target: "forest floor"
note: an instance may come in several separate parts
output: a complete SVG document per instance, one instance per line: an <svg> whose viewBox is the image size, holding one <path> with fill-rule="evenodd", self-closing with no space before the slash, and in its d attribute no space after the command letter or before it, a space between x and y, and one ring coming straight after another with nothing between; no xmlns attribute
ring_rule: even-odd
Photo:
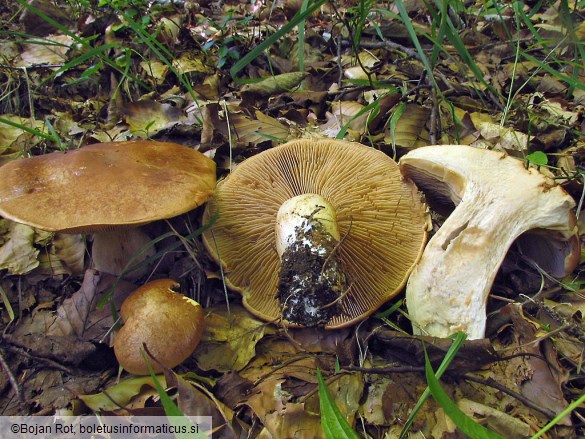
<svg viewBox="0 0 585 439"><path fill-rule="evenodd" d="M577 1L486 2L482 1L280 1L104 0L0 0L0 165L26 157L77 149L93 143L145 140L174 142L194 148L215 161L220 179L242 161L295 138L351 140L373 147L395 160L420 147L435 144L458 144L499 151L520 160L556 181L573 198L578 218L584 195L585 109L585 2ZM402 293L359 324L341 329L286 329L257 319L242 304L242 295L224 288L223 273L200 241L202 207L180 216L144 227L156 248L139 277L123 278L92 269L90 236L42 232L0 218L0 415L83 415L92 413L161 415L165 412L151 376L139 377L120 371L111 345L117 324L115 311L130 292L151 279L170 278L180 283L180 292L198 301L205 309L205 330L200 345L185 362L159 376L183 414L212 416L217 437L303 438L325 437L319 399L317 370L321 371L338 409L360 438L466 438L452 414L453 406L500 437L585 437L585 374L584 273L581 265L560 280L534 268L515 246L511 248L492 285L486 338L464 341L439 381L449 401L433 396L412 412L429 383L425 355L436 370L454 343L452 339L414 336ZM433 211L433 236L446 218ZM92 187L71 191L83 200ZM553 428L541 430L556 417Z"/></svg>

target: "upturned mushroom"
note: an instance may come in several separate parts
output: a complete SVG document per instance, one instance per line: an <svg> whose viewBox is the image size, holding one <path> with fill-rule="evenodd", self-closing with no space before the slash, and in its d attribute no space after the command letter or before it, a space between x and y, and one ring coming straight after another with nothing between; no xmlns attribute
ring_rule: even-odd
<svg viewBox="0 0 585 439"><path fill-rule="evenodd" d="M328 139L322 140L301 139L267 150L240 163L226 179L220 182L205 211L205 217L209 219L218 211L218 219L202 238L210 253L225 269L227 285L243 295L243 304L259 318L292 326L324 326L328 328L344 327L364 319L401 290L409 273L421 254L426 238L427 219L425 209L413 184L401 178L397 164L382 152L359 144Z"/></svg>
<svg viewBox="0 0 585 439"><path fill-rule="evenodd" d="M172 279L159 279L148 283L137 289L126 299L122 305L120 313L122 319L125 323L117 333L114 340L114 351L120 365L128 372L138 375L144 375L149 373L148 367L143 355L145 345L149 353L165 367L172 368L180 364L191 355L199 343L204 329L204 315L202 307L195 301L172 290L180 285ZM161 372L162 368L157 362L149 361L155 372Z"/></svg>
<svg viewBox="0 0 585 439"><path fill-rule="evenodd" d="M574 211L574 200L561 188L534 168L527 168L523 162L504 153L460 145L441 145L417 148L400 159L400 168L404 175L413 180L424 193L430 206L445 214L454 209L430 241L409 279L406 290L407 307L415 333L443 337L463 330L471 340L485 337L487 299L496 274L512 244L517 241L521 251L554 277L561 277L571 272L576 266L580 258L578 231Z"/></svg>
<svg viewBox="0 0 585 439"><path fill-rule="evenodd" d="M130 141L89 145L74 151L58 152L10 162L0 168L0 216L44 230L74 233L93 233L93 258L96 269L119 275L131 256L150 239L137 226L184 213L204 203L212 193L215 186L215 162L199 152L180 144L152 141Z"/></svg>

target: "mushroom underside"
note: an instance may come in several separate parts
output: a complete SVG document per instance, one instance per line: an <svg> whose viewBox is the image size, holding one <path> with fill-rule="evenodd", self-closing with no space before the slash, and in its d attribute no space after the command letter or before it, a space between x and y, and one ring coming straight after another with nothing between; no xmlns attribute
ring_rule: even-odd
<svg viewBox="0 0 585 439"><path fill-rule="evenodd" d="M227 285L242 294L244 306L255 315L265 320L290 326L301 326L283 318L282 302L287 302L287 294L279 301L278 285L289 281L287 273L302 268L308 277L320 275L330 262L327 258L310 262L301 256L288 258L291 268L282 273L276 233L277 213L286 200L305 194L319 194L333 206L341 239L333 252L340 262L347 284L342 282L333 295L319 298L317 308L324 309L329 304L334 312L324 327L331 329L353 324L363 319L401 291L415 262L419 258L426 239L427 219L424 206L413 184L402 179L396 163L380 151L358 144L342 141L299 139L263 152L240 163L226 179L219 183L214 196L207 205L205 218L209 219L219 212L212 229L204 233L204 242L211 255L224 266ZM310 310L314 307L309 303L304 310ZM340 302L331 303L342 294ZM297 278L299 285L307 280Z"/></svg>

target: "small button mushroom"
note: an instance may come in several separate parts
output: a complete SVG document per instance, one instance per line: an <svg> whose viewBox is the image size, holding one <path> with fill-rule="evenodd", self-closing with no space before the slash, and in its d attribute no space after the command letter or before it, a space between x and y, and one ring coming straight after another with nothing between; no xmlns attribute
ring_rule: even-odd
<svg viewBox="0 0 585 439"><path fill-rule="evenodd" d="M58 152L9 162L0 168L0 216L44 230L74 233L94 233L93 255L94 267L119 276L132 255L150 240L137 226L161 219L170 218L191 210L204 203L212 193L215 186L215 162L194 149L174 143L150 141L131 141L88 145L74 151Z"/></svg>
<svg viewBox="0 0 585 439"><path fill-rule="evenodd" d="M115 336L114 345L115 354L121 366L128 372L138 375L144 375L149 373L147 365L142 355L143 347L145 344L150 354L166 367L172 368L180 364L192 354L201 339L204 326L204 315L202 307L193 300L173 291L179 284L171 279L161 279L147 283L132 293L123 303L120 314L125 323ZM159 372L163 369L155 361L149 361L155 372Z"/></svg>
<svg viewBox="0 0 585 439"><path fill-rule="evenodd" d="M573 199L560 187L533 168L527 168L523 162L504 153L460 145L441 145L417 148L401 158L400 167L404 175L413 180L425 194L431 207L448 213L447 205L455 208L429 242L420 260L410 276L406 291L407 308L416 334L446 337L458 331L466 332L469 339L479 339L485 336L487 298L497 272L513 242L519 239L520 250L552 275L561 277L571 272L578 263L580 254Z"/></svg>
<svg viewBox="0 0 585 439"><path fill-rule="evenodd" d="M397 164L382 152L360 144L328 139L299 139L263 152L241 162L228 177L219 183L214 195L208 204L204 216L209 220L218 211L217 222L202 236L208 252L225 267L227 286L243 294L243 302L249 311L265 320L291 326L323 325L329 329L347 326L361 321L401 291L412 268L420 256L426 239L427 219L424 206L413 184L401 177Z"/></svg>

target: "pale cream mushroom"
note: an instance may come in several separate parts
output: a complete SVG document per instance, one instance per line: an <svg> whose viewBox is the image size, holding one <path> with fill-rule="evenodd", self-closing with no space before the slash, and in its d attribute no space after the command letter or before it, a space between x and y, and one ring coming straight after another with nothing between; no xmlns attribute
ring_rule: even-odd
<svg viewBox="0 0 585 439"><path fill-rule="evenodd" d="M471 340L485 337L487 298L498 270L513 242L520 238L520 248L525 254L553 276L562 277L574 269L579 260L579 243L573 199L561 188L535 169L526 167L524 162L499 152L458 145L441 145L424 147L411 151L400 159L400 168L404 175L413 180L426 195L430 206L439 210L455 206L453 211L427 245L422 257L410 276L406 291L407 308L416 334L445 337L462 330Z"/></svg>
<svg viewBox="0 0 585 439"><path fill-rule="evenodd" d="M0 216L44 230L74 233L94 233L93 253L94 265L98 270L119 275L134 254L151 239L136 226L175 216L193 209L205 202L215 187L215 162L194 149L174 143L151 141L129 141L88 145L74 151L58 152L9 162L0 168Z"/></svg>
<svg viewBox="0 0 585 439"><path fill-rule="evenodd" d="M332 328L347 326L365 318L402 290L407 277L422 251L426 238L427 219L425 209L413 184L401 177L397 164L382 152L360 144L328 139L298 139L258 154L242 162L225 180L221 181L207 206L205 216L209 222L217 212L217 220L203 236L205 245L213 257L223 265L227 285L242 293L244 306L260 318L293 326L323 325Z"/></svg>

